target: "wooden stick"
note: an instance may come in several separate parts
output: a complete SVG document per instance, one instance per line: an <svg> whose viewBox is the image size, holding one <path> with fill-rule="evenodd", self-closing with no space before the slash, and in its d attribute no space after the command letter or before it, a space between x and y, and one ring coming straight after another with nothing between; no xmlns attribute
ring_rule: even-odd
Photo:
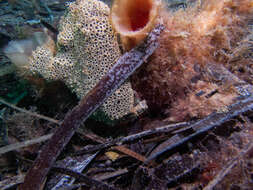
<svg viewBox="0 0 253 190"><path fill-rule="evenodd" d="M59 124L61 123L59 121L46 116L45 116L35 113L29 111L18 107L14 105L7 102L1 98L0 99L0 103L1 103L11 108L27 114L47 121L54 123Z"/></svg>
<svg viewBox="0 0 253 190"><path fill-rule="evenodd" d="M47 140L51 138L53 134L49 134L47 135L46 135L33 139L18 143L16 143L8 145L5 146L0 148L0 155L5 153L19 149L25 147L35 144L46 141Z"/></svg>
<svg viewBox="0 0 253 190"><path fill-rule="evenodd" d="M20 186L19 190L39 190L48 173L55 161L58 156L72 137L79 126L110 96L134 71L142 65L155 50L158 46L157 39L161 32L165 28L161 25L158 25L148 36L146 40L141 44L135 48L128 52L123 55L117 62L109 71L98 83L79 103L71 112L67 113L61 125L54 134L48 143L43 147L41 152L35 161L32 167L28 172L25 178L24 183Z"/></svg>

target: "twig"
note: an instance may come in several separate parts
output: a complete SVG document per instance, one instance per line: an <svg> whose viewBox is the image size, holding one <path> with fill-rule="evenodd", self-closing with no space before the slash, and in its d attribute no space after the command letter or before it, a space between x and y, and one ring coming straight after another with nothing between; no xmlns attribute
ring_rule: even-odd
<svg viewBox="0 0 253 190"><path fill-rule="evenodd" d="M245 99L234 104L229 107L229 111L227 112L218 113L214 113L190 126L192 128L197 128L201 129L192 134L186 137L181 139L177 142L152 155L146 160L146 164L150 164L153 160L160 161L162 160L161 156L167 156L175 152L176 149L184 145L194 139L204 134L218 126L220 126L224 123L237 116L248 111L253 110L253 96L250 97Z"/></svg>
<svg viewBox="0 0 253 190"><path fill-rule="evenodd" d="M191 176L197 173L200 173L200 166L197 162L195 165L188 169L187 169L178 175L172 177L172 179L169 179L167 182L168 190L171 186L175 185L175 183L177 184L182 183L184 182L184 178L187 177Z"/></svg>
<svg viewBox="0 0 253 190"><path fill-rule="evenodd" d="M3 147L0 148L0 155L1 155L5 153L19 149L25 147L35 144L43 142L51 138L53 134L50 134L46 135L33 139L18 143L7 145Z"/></svg>
<svg viewBox="0 0 253 190"><path fill-rule="evenodd" d="M91 187L94 186L99 189L115 190L116 189L100 181L90 178L85 175L74 171L66 168L58 167L52 167L52 170L58 172L71 176L82 182L83 182L89 186Z"/></svg>
<svg viewBox="0 0 253 190"><path fill-rule="evenodd" d="M138 160L142 162L143 162L147 159L145 157L140 154L137 153L124 146L117 146L113 147L113 148L120 152L125 154ZM101 143L106 143L106 139L105 139L102 137L98 136L95 134L91 132L88 132L88 134L82 134L86 136L85 137L90 139L94 141L94 142ZM78 130L77 131L78 133Z"/></svg>
<svg viewBox="0 0 253 190"><path fill-rule="evenodd" d="M47 22L42 19L40 21L42 25L52 32L56 35L60 34L59 33L58 29L57 29L53 26Z"/></svg>
<svg viewBox="0 0 253 190"><path fill-rule="evenodd" d="M1 98L0 99L0 103L1 103L15 110L19 111L23 113L25 113L31 116L36 117L40 119L42 119L56 124L60 125L61 121L57 120L54 119L40 114L34 113L22 108L20 108L12 104L7 102ZM78 133L84 136L85 138L95 140L89 135L96 135L94 134L89 134L81 132L81 130L77 130L77 134ZM98 139L102 137L96 136L97 140ZM1 155L1 150L0 153ZM100 141L99 143L101 143Z"/></svg>
<svg viewBox="0 0 253 190"><path fill-rule="evenodd" d="M46 116L41 115L36 113L31 112L24 109L18 107L14 105L7 102L1 98L0 99L0 103L1 103L11 108L27 114L47 121L54 123L59 124L61 123L59 121Z"/></svg>
<svg viewBox="0 0 253 190"><path fill-rule="evenodd" d="M223 167L223 168L214 179L210 182L209 183L204 189L205 190L213 190L218 183L223 180L223 179L231 170L238 162L239 159L243 157L246 153L252 149L253 149L253 144L251 141L239 154L239 155L235 157L235 158L228 162L228 164Z"/></svg>
<svg viewBox="0 0 253 190"><path fill-rule="evenodd" d="M51 10L44 1L39 0L39 2L42 6L43 7L44 7L49 15L51 22L53 21L54 17L54 16Z"/></svg>
<svg viewBox="0 0 253 190"><path fill-rule="evenodd" d="M6 190L11 188L23 182L24 180L24 175L16 175L18 176L14 176L6 179L2 181L0 181L0 189L2 190Z"/></svg>
<svg viewBox="0 0 253 190"><path fill-rule="evenodd" d="M80 155L93 152L96 151L108 148L112 146L119 145L119 146L125 144L132 142L130 143L132 143L139 139L141 139L148 136L166 133L170 132L181 127L185 127L191 125L187 122L184 122L180 123L172 124L165 126L149 130L143 131L139 133L124 137L112 140L108 142L102 143L104 144L95 145L91 147L82 149L82 150L76 152L74 155Z"/></svg>
<svg viewBox="0 0 253 190"><path fill-rule="evenodd" d="M88 189L88 186L85 184L77 184L73 185L70 185L72 186L62 188L61 190L67 190L80 189L82 187L84 187Z"/></svg>
<svg viewBox="0 0 253 190"><path fill-rule="evenodd" d="M92 161L96 158L99 153L100 152L96 152L96 153L92 155L87 157L87 155L80 157L73 157L75 158L68 157L63 160L59 166L63 166L66 168L70 169L75 172L79 172L80 173L88 167ZM67 175L62 175L61 174L60 179L57 180L56 185L55 182L52 186L54 187L50 187L51 190L55 190L60 189L64 187L70 186L74 183L76 179ZM55 181L54 177L53 179L52 177L51 181ZM56 176L55 176L56 178L58 177ZM50 181L49 182L50 184Z"/></svg>
<svg viewBox="0 0 253 190"><path fill-rule="evenodd" d="M146 157L145 157L142 155L138 153L131 150L130 149L123 146L118 146L114 147L114 148L122 153L123 153L138 160L142 162L145 162L146 161Z"/></svg>
<svg viewBox="0 0 253 190"><path fill-rule="evenodd" d="M44 146L41 152L35 161L33 166L28 172L25 178L24 184L20 185L20 190L39 190L45 178L56 159L66 145L74 134L78 127L107 99L129 76L149 58L158 46L157 39L164 27L162 25L158 25L149 35L145 41L141 44L135 48L128 52L123 55L117 62L109 71L98 83L79 103L71 112L67 113L61 125L54 134L50 141Z"/></svg>
<svg viewBox="0 0 253 190"><path fill-rule="evenodd" d="M103 181L113 178L123 175L129 172L128 169L124 168L125 169L121 169L114 172L108 173L98 177L93 178L100 181Z"/></svg>

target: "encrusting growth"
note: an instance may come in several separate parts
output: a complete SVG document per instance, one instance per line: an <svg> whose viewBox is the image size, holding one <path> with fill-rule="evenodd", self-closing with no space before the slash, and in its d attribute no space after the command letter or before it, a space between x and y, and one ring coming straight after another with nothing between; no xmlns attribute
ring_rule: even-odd
<svg viewBox="0 0 253 190"><path fill-rule="evenodd" d="M235 85L245 83L245 82L236 77L227 70L231 67L230 62L235 55L234 49L238 49L241 40L246 38L249 33L248 26L249 19L252 19L253 5L252 0L203 0L201 4L186 9L173 12L164 9L159 11L160 15L160 19L166 27L159 40L160 46L151 57L146 65L141 68L139 72L132 77L132 83L133 87L141 97L146 100L150 109L157 113L164 113L172 121L180 121L194 117L200 118L220 109L225 106L229 105L235 101L239 94ZM246 61L244 58L243 65L250 65L250 60ZM243 62L235 65L239 66Z"/></svg>
<svg viewBox="0 0 253 190"><path fill-rule="evenodd" d="M121 55L116 35L115 35L109 22L109 16L110 10L108 6L101 1L89 0L78 0L74 3L71 3L69 7L68 12L60 21L60 32L57 39L58 50L55 56L49 49L42 46L37 48L33 53L30 62L30 68L34 73L38 73L47 79L58 80L64 81L77 95L80 98L86 95L107 72L115 63ZM95 113L95 118L101 120L105 118L109 120L116 120L129 113L133 107L134 101L134 96L130 82L125 82L113 95L109 97L101 107L99 112Z"/></svg>

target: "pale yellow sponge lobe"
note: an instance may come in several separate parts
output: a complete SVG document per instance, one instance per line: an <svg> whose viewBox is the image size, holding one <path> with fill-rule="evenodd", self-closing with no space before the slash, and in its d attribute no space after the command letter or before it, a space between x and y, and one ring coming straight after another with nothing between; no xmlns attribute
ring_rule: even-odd
<svg viewBox="0 0 253 190"><path fill-rule="evenodd" d="M75 2L70 4L68 11L64 17L60 20L59 33L57 39L58 52L54 55L46 47L39 47L34 51L30 61L30 69L48 79L55 80L61 80L81 98L87 94L109 70L116 62L121 55L116 34L115 34L109 21L110 8L104 3L97 0L78 0ZM116 120L121 118L132 111L134 100L134 94L130 82L126 82L99 108L112 120Z"/></svg>
<svg viewBox="0 0 253 190"><path fill-rule="evenodd" d="M47 79L51 79L53 77L50 70L53 55L51 51L43 45L36 48L36 50L32 52L32 56L30 58L29 62L30 70L33 72L37 72Z"/></svg>

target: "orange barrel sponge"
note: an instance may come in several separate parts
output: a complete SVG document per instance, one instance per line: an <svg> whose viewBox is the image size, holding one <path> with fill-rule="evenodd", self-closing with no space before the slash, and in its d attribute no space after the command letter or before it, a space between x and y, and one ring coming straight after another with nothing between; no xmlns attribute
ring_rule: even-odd
<svg viewBox="0 0 253 190"><path fill-rule="evenodd" d="M127 51L139 43L144 39L154 26L157 17L159 12L159 8L161 7L161 0L115 0L112 6L111 13L111 21L114 29L120 34L123 46Z"/></svg>

